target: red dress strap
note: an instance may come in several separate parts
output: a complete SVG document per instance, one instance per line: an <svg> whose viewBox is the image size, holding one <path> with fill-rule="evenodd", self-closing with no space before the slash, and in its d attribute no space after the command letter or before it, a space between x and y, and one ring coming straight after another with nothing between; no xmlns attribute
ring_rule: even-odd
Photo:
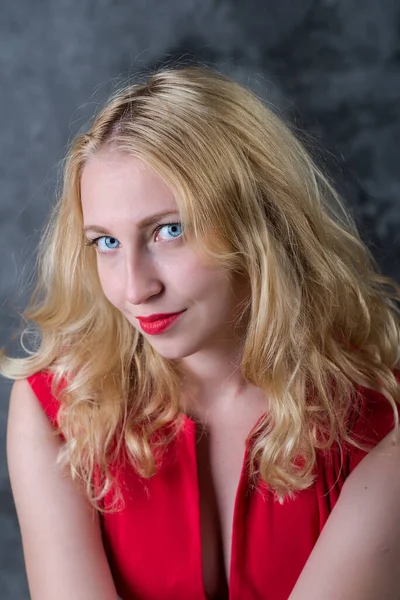
<svg viewBox="0 0 400 600"><path fill-rule="evenodd" d="M358 392L361 397L360 407L355 417L352 429L352 436L357 442L368 445L371 449L375 446L394 428L395 424L393 408L385 396L377 391L358 386ZM348 473L350 473L359 463L366 456L367 452L351 446L348 451ZM400 371L394 371L396 378L400 386ZM397 410L400 417L400 408L397 404Z"/></svg>
<svg viewBox="0 0 400 600"><path fill-rule="evenodd" d="M38 400L47 416L51 422L55 427L58 427L57 416L60 406L60 402L52 395L51 386L53 377L48 371L40 371L28 377L27 379Z"/></svg>
<svg viewBox="0 0 400 600"><path fill-rule="evenodd" d="M61 403L53 394L51 388L53 378L52 374L46 371L40 371L28 377L27 379L39 402L48 418L55 428L58 429L58 423L57 416ZM93 477L96 493L99 493L101 480L100 471L96 464ZM59 434L65 442L65 437L60 431ZM100 506L103 506L103 501L100 501Z"/></svg>

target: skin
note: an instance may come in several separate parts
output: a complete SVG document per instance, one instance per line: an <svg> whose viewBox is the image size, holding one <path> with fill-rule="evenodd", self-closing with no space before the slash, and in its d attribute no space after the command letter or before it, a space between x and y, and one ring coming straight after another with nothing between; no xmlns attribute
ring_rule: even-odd
<svg viewBox="0 0 400 600"><path fill-rule="evenodd" d="M81 185L82 207L85 226L98 224L87 231L88 239L100 236L104 227L117 242L110 244L117 248L108 250L103 243L97 251L105 249L106 254L97 254L97 267L104 294L113 305L124 314L132 326L140 330L137 315L187 310L171 329L159 336L145 335L156 351L168 358L181 360L191 381L197 385L201 399L210 408L212 415L208 423L213 445L211 451L211 471L215 474L218 502L224 516L222 523L225 548L229 548L232 507L244 437L257 413L265 411L265 399L243 381L238 367L240 355L240 339L232 326L238 305L246 292L240 282L229 279L227 272L204 265L195 251L167 227L155 233L156 224L141 231L137 226L141 220L161 210L177 211L174 194L157 173L138 159L108 149L91 158L84 168ZM400 444L395 442L391 431L363 460L347 479L339 499L322 532L291 595L289 600L390 600L400 597L400 587L397 566L400 560L400 470ZM177 214L163 219L159 223L179 222ZM224 418L228 413L237 419L236 428ZM229 411L229 406L241 395L235 411ZM226 439L220 436L234 429L235 435ZM225 567L227 573L230 556L225 554ZM247 409L247 420L240 412ZM250 408L249 398L255 402ZM213 586L213 573L209 578Z"/></svg>
<svg viewBox="0 0 400 600"><path fill-rule="evenodd" d="M205 265L196 251L185 242L179 222L179 210L172 191L157 172L141 160L113 149L104 149L89 159L84 168L81 180L81 198L84 226L88 240L104 236L95 243L98 273L103 291L108 300L143 334L158 353L167 358L180 360L188 377L187 387L196 387L196 393L211 403L217 398L234 398L253 387L244 382L238 368L240 353L240 331L235 331L233 325L239 304L249 292L243 282L223 269ZM137 317L158 313L175 312L188 309L168 330L159 335L151 335L143 332ZM142 220L161 211L174 212L142 230L138 225ZM178 225L166 226L156 232L157 224L166 224L172 222Z"/></svg>
<svg viewBox="0 0 400 600"><path fill-rule="evenodd" d="M167 358L180 360L185 376L181 389L181 408L206 425L208 436L198 448L198 464L206 513L202 518L202 542L204 583L211 597L215 597L219 586L221 568L217 558L217 536L215 524L210 515L219 513L223 540L225 577L229 577L230 554L234 501L243 459L245 439L258 418L266 409L266 397L260 390L244 381L240 371L240 350L243 339L243 326L236 328L238 309L250 292L244 281L223 269L206 265L195 248L185 241L179 223L179 213L173 192L153 169L138 159L112 150L103 151L86 163L81 180L81 197L84 225L88 239L99 238L107 227L108 238L103 236L96 244L98 274L105 296L149 342L159 354ZM137 317L158 313L176 312L183 309L187 310L172 327L159 335L146 334L141 328ZM161 211L176 211L160 220L161 230L155 222L143 230L139 225L142 220Z"/></svg>
<svg viewBox="0 0 400 600"><path fill-rule="evenodd" d="M194 251L181 240L169 241L172 229L166 228L155 237L154 226L140 232L137 225L140 220L159 210L177 210L173 194L155 172L133 158L112 153L102 153L91 159L84 169L82 184L82 205L85 223L107 227L117 240L117 249L97 258L99 276L107 298L139 329L137 316L188 309L185 314L168 333L147 338L163 356L180 359L203 391L208 391L213 414L211 421L211 471L216 475L218 501L223 516L222 525L225 547L229 549L232 505L245 433L256 412L245 419L235 411L236 427L227 426L218 407L242 391L249 392L236 369L240 344L230 323L244 290L239 282L228 283L227 273L204 266ZM12 490L21 530L31 598L35 600L70 600L116 600L116 590L103 546L98 520L85 498L56 463L60 441L52 435L53 430L27 380L14 382L11 394L7 430L7 459ZM346 480L339 498L288 600L393 600L400 597L398 566L400 562L400 445L391 431L361 462ZM212 589L215 583L211 552L212 546L204 544L203 566L207 585ZM91 239L103 233L93 228L86 233ZM240 410L248 405L241 395ZM225 568L228 573L229 557L225 555ZM207 499L205 515L210 513Z"/></svg>

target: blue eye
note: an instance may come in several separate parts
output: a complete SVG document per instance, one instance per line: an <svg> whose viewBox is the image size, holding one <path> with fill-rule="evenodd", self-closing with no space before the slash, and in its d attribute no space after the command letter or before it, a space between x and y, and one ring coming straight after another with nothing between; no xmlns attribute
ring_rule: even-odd
<svg viewBox="0 0 400 600"><path fill-rule="evenodd" d="M167 223L158 225L155 231L155 233L157 233L161 230L165 228L170 228L172 232L172 240L175 239L182 235L182 225L179 221L175 223ZM171 241L171 240L167 240L167 241Z"/></svg>
<svg viewBox="0 0 400 600"><path fill-rule="evenodd" d="M102 254L106 254L116 249L121 245L117 238L112 237L103 235L86 241L86 245L91 246L95 246L98 253ZM182 235L182 224L179 222L172 223L158 224L157 228L154 231L154 235L163 229L169 228L170 232L171 238L164 241L172 241L176 239Z"/></svg>
<svg viewBox="0 0 400 600"><path fill-rule="evenodd" d="M106 236L101 237L103 238L99 238L98 242L100 243L100 242L104 241L105 247L105 248L109 250L117 248L119 243L117 239L112 237ZM102 249L99 245L99 249L102 250Z"/></svg>
<svg viewBox="0 0 400 600"><path fill-rule="evenodd" d="M96 247L100 253L107 253L108 251L116 249L119 245L119 241L115 238L108 236L100 236L96 238L87 241L87 245Z"/></svg>

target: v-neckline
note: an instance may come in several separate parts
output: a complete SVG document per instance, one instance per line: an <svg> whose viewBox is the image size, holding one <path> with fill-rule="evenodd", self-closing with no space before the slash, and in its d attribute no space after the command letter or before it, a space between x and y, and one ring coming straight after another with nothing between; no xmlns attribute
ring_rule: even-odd
<svg viewBox="0 0 400 600"><path fill-rule="evenodd" d="M246 437L244 453L241 466L239 478L235 494L233 513L231 528L231 543L230 554L229 575L227 583L228 587L228 598L238 597L239 582L237 580L237 575L239 570L236 566L236 550L240 545L239 534L242 532L238 526L238 519L240 512L244 497L243 490L247 468L248 457L254 431L267 413L267 410L258 418ZM199 476L197 468L197 459L196 446L197 442L196 433L196 429L199 423L188 415L184 414L185 421L190 426L190 441L195 468L195 474L194 478L196 488L195 492L196 500L196 545L198 549L198 570L203 600L209 600L204 585L204 575L202 551L202 541Z"/></svg>

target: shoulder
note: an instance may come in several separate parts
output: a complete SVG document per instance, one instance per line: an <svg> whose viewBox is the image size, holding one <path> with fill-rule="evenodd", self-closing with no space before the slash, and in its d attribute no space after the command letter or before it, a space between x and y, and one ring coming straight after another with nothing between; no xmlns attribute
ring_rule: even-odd
<svg viewBox="0 0 400 600"><path fill-rule="evenodd" d="M26 402L31 402L36 410L44 412L48 419L54 427L57 427L57 417L60 406L60 402L57 397L53 394L52 386L53 380L53 376L49 371L43 370L33 374L22 380L16 380L12 387L11 396L16 399L13 401L20 406Z"/></svg>
<svg viewBox="0 0 400 600"><path fill-rule="evenodd" d="M351 432L357 441L369 446L369 452L348 446L346 453L347 473L338 499L290 597L291 599L352 597L357 598L398 598L400 593L397 571L393 567L400 559L400 440L400 436L395 428L395 411L383 394L360 386L359 391L359 409Z"/></svg>
<svg viewBox="0 0 400 600"><path fill-rule="evenodd" d="M334 504L345 482L371 452L376 448L376 452L380 452L381 445L386 437L390 435L395 426L395 411L393 406L383 394L363 386L356 386L356 394L354 406L352 407L347 425L347 431L350 439L362 447L358 447L343 439L337 440L327 449L318 451L316 472L320 478L320 482L324 487L324 494L328 489ZM396 413L400 413L399 404L396 404ZM395 376L400 385L400 374Z"/></svg>
<svg viewBox="0 0 400 600"><path fill-rule="evenodd" d="M35 443L38 439L52 434L54 430L34 391L28 379L15 380L12 386L10 396L7 424L7 449L8 459L16 453L21 456L23 452L23 448L28 448L30 443ZM21 439L25 440L22 449Z"/></svg>
<svg viewBox="0 0 400 600"><path fill-rule="evenodd" d="M365 445L371 450L377 446L391 433L395 426L395 413L400 414L400 408L398 403L395 409L386 397L380 392L361 386L357 386L358 403L354 413L349 433L356 442ZM355 469L368 453L368 450L362 450L351 445L347 450L347 467L349 475ZM396 378L400 386L400 372L395 372Z"/></svg>
<svg viewBox="0 0 400 600"><path fill-rule="evenodd" d="M43 410L40 407L37 396L28 378L27 378L14 381L11 389L9 407L8 422L13 424L18 422L23 427L25 423L33 418L38 422L46 422L42 417Z"/></svg>
<svg viewBox="0 0 400 600"><path fill-rule="evenodd" d="M11 476L14 469L18 470L23 469L26 460L28 469L31 453L39 444L41 448L44 441L56 452L60 446L63 437L57 429L56 420L59 404L48 389L46 393L37 389L36 385L32 385L32 377L14 381L11 389L7 422L6 447L8 464ZM39 382L41 377L36 376L35 381Z"/></svg>
<svg viewBox="0 0 400 600"><path fill-rule="evenodd" d="M6 446L7 462L11 485L16 503L23 502L30 484L39 483L50 466L55 462L61 442L59 436L54 435L55 431L38 402L36 396L27 379L21 379L14 382L11 391L7 423Z"/></svg>
<svg viewBox="0 0 400 600"><path fill-rule="evenodd" d="M57 462L62 439L46 415L28 379L15 381L12 386L7 429L7 461L11 486L22 537L25 562L31 596L45 600L56 597L60 599L79 597L105 599L116 598L115 589L102 543L99 519L87 500L84 490L78 487L67 472ZM64 584L60 590L60 580Z"/></svg>

